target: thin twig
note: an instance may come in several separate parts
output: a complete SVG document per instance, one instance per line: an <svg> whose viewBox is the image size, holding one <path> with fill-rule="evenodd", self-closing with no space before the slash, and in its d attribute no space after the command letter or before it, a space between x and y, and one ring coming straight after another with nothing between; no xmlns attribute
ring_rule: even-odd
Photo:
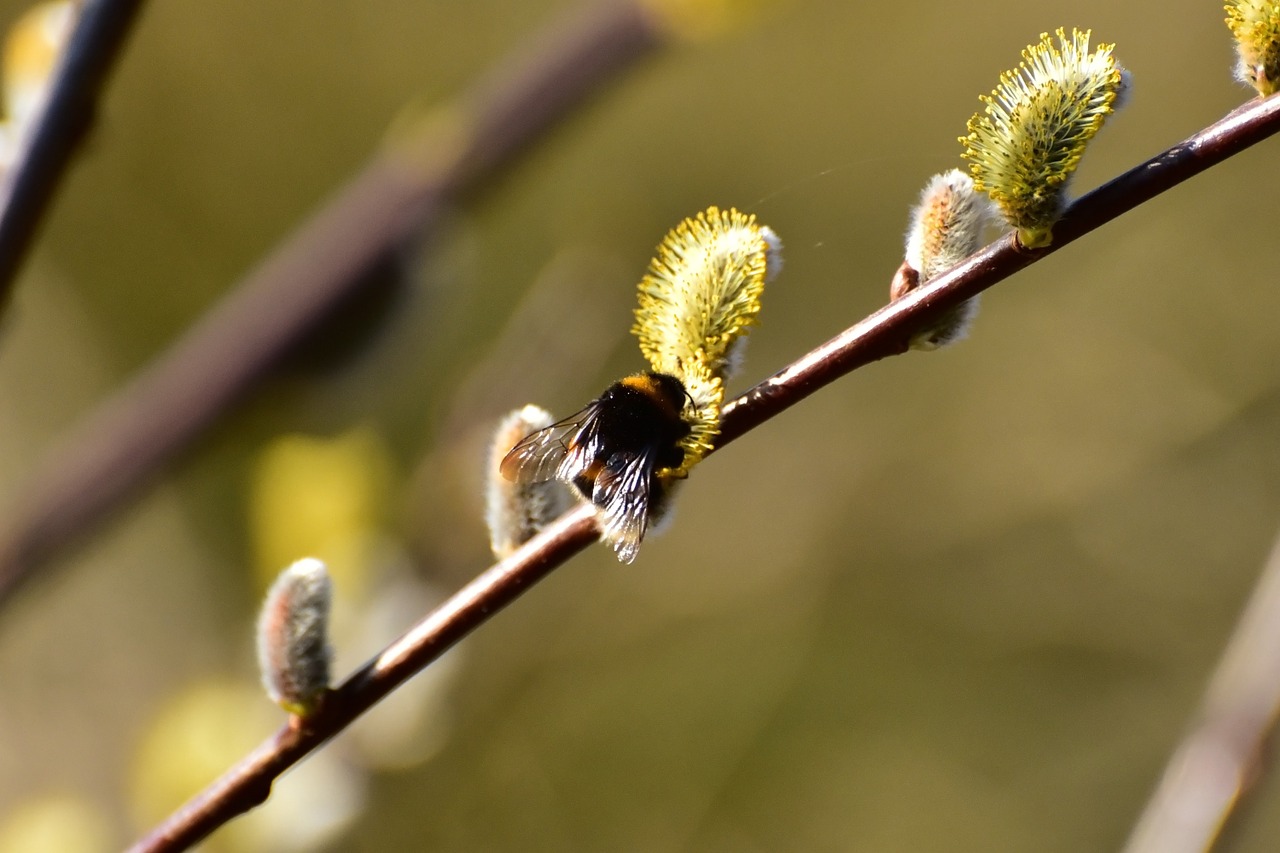
<svg viewBox="0 0 1280 853"><path fill-rule="evenodd" d="M1265 745L1280 716L1280 539L1277 542L1206 690L1198 720L1173 753L1162 778L1125 848L1126 853L1203 853L1214 848L1226 823L1262 772Z"/></svg>
<svg viewBox="0 0 1280 853"><path fill-rule="evenodd" d="M89 0L80 13L35 130L23 144L20 159L0 190L0 308L6 303L14 279L41 220L74 153L92 125L97 105L109 74L142 7L142 0Z"/></svg>
<svg viewBox="0 0 1280 853"><path fill-rule="evenodd" d="M584 9L550 29L527 54L504 64L456 103L428 117L403 133L142 373L95 410L38 465L0 525L0 606L41 563L148 479L165 461L190 444L332 310L369 279L362 275L388 257L409 233L429 233L452 202L477 188L555 122L613 78L670 40L639 2L609 3Z"/></svg>
<svg viewBox="0 0 1280 853"><path fill-rule="evenodd" d="M1280 131L1280 97L1248 104L1212 126L1080 199L1054 231L1054 246L1029 252L1007 238L987 247L962 264L880 310L751 389L726 407L718 448L854 369L889 355L906 351L911 333L923 323L1145 201L1275 133ZM524 592L598 537L592 509L584 504L569 512L514 554L482 574L333 692L323 711L303 729L283 729L133 848L136 853L180 850L205 836L220 824L264 801L274 778Z"/></svg>

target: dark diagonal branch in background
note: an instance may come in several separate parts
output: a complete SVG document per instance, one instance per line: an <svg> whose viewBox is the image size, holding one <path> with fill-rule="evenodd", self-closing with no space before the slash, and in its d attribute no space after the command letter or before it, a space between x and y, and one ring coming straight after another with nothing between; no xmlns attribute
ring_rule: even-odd
<svg viewBox="0 0 1280 853"><path fill-rule="evenodd" d="M912 331L930 319L1164 191L1280 131L1280 99L1250 103L1214 125L1080 199L1054 230L1054 246L1031 252L1016 246L1010 237L989 246L955 268L882 309L753 388L725 407L720 447L854 369L893 354L905 352ZM285 728L174 815L134 848L135 853L182 850L230 819L264 801L275 778L552 571L597 538L592 508L582 505L566 514L510 557L486 571L334 691L322 712L301 728Z"/></svg>
<svg viewBox="0 0 1280 853"><path fill-rule="evenodd" d="M597 4L552 28L525 55L503 65L462 98L405 131L139 376L88 416L37 468L0 524L0 604L7 600L21 582L71 537L82 532L200 434L341 301L367 280L362 275L389 256L409 233L430 231L448 205L479 185L589 95L668 41L669 36L638 2Z"/></svg>
<svg viewBox="0 0 1280 853"><path fill-rule="evenodd" d="M72 156L92 125L95 109L108 76L143 5L142 0L89 0L79 15L37 125L22 146L22 153L15 168L0 189L0 307L6 305L13 281L42 218Z"/></svg>
<svg viewBox="0 0 1280 853"><path fill-rule="evenodd" d="M1201 853L1213 849L1230 816L1261 774L1267 742L1280 714L1280 578L1280 540L1276 541L1269 559L1217 667L1202 702L1199 718L1173 755L1157 788L1125 849L1126 853Z"/></svg>

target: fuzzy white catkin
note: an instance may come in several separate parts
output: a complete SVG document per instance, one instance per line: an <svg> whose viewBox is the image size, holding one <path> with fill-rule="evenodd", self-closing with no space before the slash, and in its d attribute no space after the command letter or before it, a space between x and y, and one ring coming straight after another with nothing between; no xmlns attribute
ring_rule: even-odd
<svg viewBox="0 0 1280 853"><path fill-rule="evenodd" d="M963 260L981 247L982 235L993 214L991 205L985 196L975 191L973 179L957 168L932 177L921 194L919 203L913 208L906 242L905 261L918 272L922 284Z"/></svg>
<svg viewBox="0 0 1280 853"><path fill-rule="evenodd" d="M303 558L281 572L267 594L257 624L257 643L262 682L269 697L288 712L303 716L313 711L329 686L332 655L328 637L328 628L332 597L332 584L325 564L317 558Z"/></svg>
<svg viewBox="0 0 1280 853"><path fill-rule="evenodd" d="M527 405L508 414L495 429L491 442L485 475L486 485L486 518L492 552L499 559L507 557L575 503L575 499L566 485L554 479L541 482L510 482L503 476L500 469L503 458L522 439L536 431L552 425L555 419L549 412L535 405Z"/></svg>
<svg viewBox="0 0 1280 853"><path fill-rule="evenodd" d="M890 297L898 298L962 261L981 247L983 233L995 214L990 200L975 190L973 178L961 171L955 169L933 176L922 192L919 203L912 209L911 220L906 239L904 268L895 279ZM976 297L965 301L913 336L911 342L913 349L932 350L963 339L977 312L978 302Z"/></svg>

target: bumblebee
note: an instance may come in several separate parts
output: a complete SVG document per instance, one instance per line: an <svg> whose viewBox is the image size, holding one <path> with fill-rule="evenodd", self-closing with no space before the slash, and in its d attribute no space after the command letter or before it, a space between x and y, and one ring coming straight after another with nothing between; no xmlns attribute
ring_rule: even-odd
<svg viewBox="0 0 1280 853"><path fill-rule="evenodd" d="M506 480L519 483L534 483L557 479L571 484L601 512L603 538L611 544L622 562L632 563L646 531L651 513L661 503L672 480L682 477L685 452L680 443L692 431L683 414L688 394L681 380L666 373L644 372L622 378L579 412L525 437L506 454L499 467Z"/></svg>

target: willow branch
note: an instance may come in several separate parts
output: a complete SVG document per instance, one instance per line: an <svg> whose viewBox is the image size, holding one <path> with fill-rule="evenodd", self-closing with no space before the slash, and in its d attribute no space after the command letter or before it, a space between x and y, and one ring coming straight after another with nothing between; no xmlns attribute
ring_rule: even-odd
<svg viewBox="0 0 1280 853"><path fill-rule="evenodd" d="M932 318L1144 202L1280 130L1280 97L1251 103L1180 144L1124 174L1077 201L1054 230L1054 245L1030 252L1016 245L1011 236L992 244L963 263L875 313L751 389L725 407L719 448L856 368L907 349L912 332ZM564 515L509 558L488 569L332 693L322 712L301 727L286 727L175 814L132 849L137 853L181 850L200 839L222 823L264 801L275 778L520 595L599 537L593 509L585 503Z"/></svg>
<svg viewBox="0 0 1280 853"><path fill-rule="evenodd" d="M1280 716L1280 540L1276 542L1264 570L1209 683L1198 719L1174 752L1156 789L1125 848L1126 853L1201 853L1212 849L1241 801L1261 776L1268 739Z"/></svg>
<svg viewBox="0 0 1280 853"><path fill-rule="evenodd" d="M1248 103L1216 123L1078 199L1053 229L1053 244L1045 249L1029 250L1017 245L1012 234L971 256L968 260L863 320L742 395L724 408L720 447L856 368L907 350L910 334L920 327L922 319L930 319L1188 179L1280 131L1280 97Z"/></svg>
<svg viewBox="0 0 1280 853"><path fill-rule="evenodd" d="M387 258L409 233L429 234L449 205L471 192L603 85L670 40L638 2L597 4L552 28L527 53L504 64L463 97L404 131L322 208L269 255L160 357L120 391L88 415L64 442L37 465L18 502L0 518L0 605L45 560L142 484L167 461L200 435L336 306L370 280L365 274Z"/></svg>
<svg viewBox="0 0 1280 853"><path fill-rule="evenodd" d="M95 109L110 72L143 5L142 0L89 0L79 15L36 128L23 145L20 160L0 190L0 306L6 304L12 283L53 195L71 159L92 125Z"/></svg>

